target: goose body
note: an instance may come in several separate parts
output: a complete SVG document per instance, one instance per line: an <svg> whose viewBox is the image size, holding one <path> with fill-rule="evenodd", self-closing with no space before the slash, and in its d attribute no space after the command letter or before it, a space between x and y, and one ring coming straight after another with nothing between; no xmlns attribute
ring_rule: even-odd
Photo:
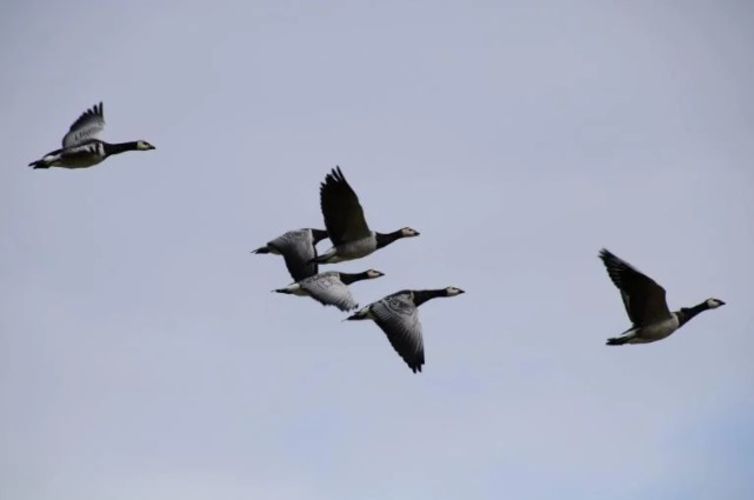
<svg viewBox="0 0 754 500"><path fill-rule="evenodd" d="M373 320L383 331L394 349L414 373L420 372L425 362L423 344L422 328L418 314L418 307L428 300L439 297L449 297L461 295L464 291L455 287L448 287L443 289L423 290L404 290L394 293L368 305L349 317L348 320Z"/></svg>
<svg viewBox="0 0 754 500"><path fill-rule="evenodd" d="M719 299L711 298L695 306L672 312L668 308L665 289L650 278L604 248L599 255L603 262L612 281L619 290L632 326L619 336L607 339L607 345L615 345L649 343L665 339L698 314L706 310L716 308L726 304Z"/></svg>
<svg viewBox="0 0 754 500"><path fill-rule="evenodd" d="M327 237L327 231L313 228L304 228L287 232L253 251L252 253L280 255L284 257L287 269L294 280L299 281L318 274L318 264L313 260L317 257L316 244Z"/></svg>
<svg viewBox="0 0 754 500"><path fill-rule="evenodd" d="M46 154L42 159L29 163L34 169L56 167L60 167L72 169L90 167L100 163L110 156L128 151L143 151L155 149L151 144L143 140L112 144L95 138L105 127L102 102L83 113L72 125L62 141L63 147Z"/></svg>
<svg viewBox="0 0 754 500"><path fill-rule="evenodd" d="M385 275L381 272L371 269L362 273L348 273L329 271L311 276L292 284L287 287L275 290L276 292L301 296L309 296L324 305L332 305L343 311L349 311L358 307L350 292L348 285L361 280L378 278Z"/></svg>
<svg viewBox="0 0 754 500"><path fill-rule="evenodd" d="M321 208L329 237L334 246L315 260L319 263L328 264L361 258L401 238L412 237L420 235L417 231L408 227L389 233L380 233L372 231L367 224L358 197L346 180L338 166L325 177L320 189L320 196Z"/></svg>

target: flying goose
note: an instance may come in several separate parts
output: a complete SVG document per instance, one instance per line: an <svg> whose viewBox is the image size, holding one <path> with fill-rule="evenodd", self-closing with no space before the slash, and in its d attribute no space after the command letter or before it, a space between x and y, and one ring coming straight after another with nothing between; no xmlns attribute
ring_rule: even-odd
<svg viewBox="0 0 754 500"><path fill-rule="evenodd" d="M338 166L325 176L325 181L321 184L320 193L321 208L329 237L333 244L333 248L317 258L316 262L329 264L361 258L401 238L418 236L420 232L408 227L389 233L380 233L371 231L366 222L363 211L356 194L346 180Z"/></svg>
<svg viewBox="0 0 754 500"><path fill-rule="evenodd" d="M102 102L101 102L83 113L72 125L62 141L62 148L48 153L42 159L29 163L34 169L54 167L60 167L73 169L91 167L101 162L111 155L134 150L144 151L155 149L151 144L142 140L122 143L112 144L99 140L95 137L102 131L105 125Z"/></svg>
<svg viewBox="0 0 754 500"><path fill-rule="evenodd" d="M426 290L403 290L392 294L363 308L346 319L351 320L359 320L372 319L382 329L393 347L414 373L420 372L425 361L422 336L422 329L418 315L418 307L425 302L436 297L453 297L465 292L453 286L442 289Z"/></svg>
<svg viewBox="0 0 754 500"><path fill-rule="evenodd" d="M289 231L267 243L267 244L251 252L257 254L264 254L283 255L287 269L294 280L299 281L314 275L318 274L318 264L313 260L317 255L315 245L327 237L327 231L319 229L305 228Z"/></svg>
<svg viewBox="0 0 754 500"><path fill-rule="evenodd" d="M374 279L385 275L381 272L371 269L361 273L349 273L330 271L314 275L287 286L273 291L280 293L311 297L325 306L332 305L343 311L349 311L358 307L351 294L348 285L361 280Z"/></svg>
<svg viewBox="0 0 754 500"><path fill-rule="evenodd" d="M663 287L606 249L602 249L599 254L605 265L609 276L620 292L632 326L619 336L607 339L607 345L615 345L649 343L666 338L702 311L719 307L726 304L722 300L711 298L691 308L683 308L671 313L666 302L666 293Z"/></svg>

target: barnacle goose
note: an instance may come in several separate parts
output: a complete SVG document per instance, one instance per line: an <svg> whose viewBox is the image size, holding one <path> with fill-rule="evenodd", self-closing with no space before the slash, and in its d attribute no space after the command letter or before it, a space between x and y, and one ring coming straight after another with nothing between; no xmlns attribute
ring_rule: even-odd
<svg viewBox="0 0 754 500"><path fill-rule="evenodd" d="M425 302L437 297L453 297L465 292L453 286L442 289L422 290L403 290L387 296L363 308L346 319L351 320L360 320L371 319L383 330L392 346L413 372L420 372L425 361L423 348L422 329L418 315L418 307Z"/></svg>
<svg viewBox="0 0 754 500"><path fill-rule="evenodd" d="M607 269L610 278L620 291L628 316L632 323L631 327L619 336L607 339L607 345L615 345L649 343L666 338L702 311L719 307L726 303L713 297L695 306L681 309L671 313L666 302L666 292L663 287L606 249L602 249L599 255Z"/></svg>
<svg viewBox="0 0 754 500"><path fill-rule="evenodd" d="M312 260L317 257L316 244L327 237L327 231L313 228L305 228L289 231L267 243L267 244L251 252L257 254L264 254L283 255L287 269L294 280L299 281L318 273L318 264Z"/></svg>
<svg viewBox="0 0 754 500"><path fill-rule="evenodd" d="M381 272L371 269L361 273L349 273L330 271L314 275L280 289L274 290L275 292L303 296L309 296L324 305L332 305L343 311L349 311L358 307L350 292L348 285L361 280L374 279L385 275Z"/></svg>
<svg viewBox="0 0 754 500"><path fill-rule="evenodd" d="M108 156L134 150L143 151L155 149L151 144L142 140L113 144L105 142L96 138L105 126L102 103L101 102L82 114L72 125L62 141L62 148L48 153L42 159L29 163L34 169L54 167L61 167L70 169L91 167L105 160Z"/></svg>
<svg viewBox="0 0 754 500"><path fill-rule="evenodd" d="M380 233L371 231L366 222L363 211L356 194L346 180L339 167L335 167L326 177L320 188L320 196L321 208L329 237L333 244L333 248L317 258L316 262L329 264L361 258L401 238L418 236L420 232L408 227L389 233Z"/></svg>

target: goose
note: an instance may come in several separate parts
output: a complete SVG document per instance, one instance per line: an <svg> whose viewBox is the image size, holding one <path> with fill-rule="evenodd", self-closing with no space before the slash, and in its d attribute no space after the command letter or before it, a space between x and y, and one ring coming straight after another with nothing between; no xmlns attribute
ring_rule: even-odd
<svg viewBox="0 0 754 500"><path fill-rule="evenodd" d="M318 274L318 264L312 260L317 256L315 245L327 237L327 230L309 228L289 231L267 243L267 244L251 252L257 254L264 254L283 255L288 272L296 282L314 275Z"/></svg>
<svg viewBox="0 0 754 500"><path fill-rule="evenodd" d="M405 227L390 233L380 233L371 231L366 222L363 211L356 194L346 180L338 166L325 176L325 181L321 184L320 193L321 208L329 237L334 246L315 260L319 263L328 264L361 258L401 238L419 236L419 232L409 227Z"/></svg>
<svg viewBox="0 0 754 500"><path fill-rule="evenodd" d="M155 147L143 140L121 143L111 144L95 138L103 129L105 125L102 101L84 112L71 126L62 141L62 148L48 153L42 158L29 164L33 169L56 167L61 167L70 169L91 167L104 161L108 156L129 151L144 151L156 149Z"/></svg>
<svg viewBox="0 0 754 500"><path fill-rule="evenodd" d="M637 344L654 342L666 338L694 317L705 310L718 308L726 303L721 300L712 297L695 306L672 312L668 308L665 289L650 278L606 249L602 249L599 254L613 283L619 289L632 326L619 336L607 339L607 345Z"/></svg>
<svg viewBox="0 0 754 500"><path fill-rule="evenodd" d="M274 290L275 292L303 296L308 296L320 302L323 306L332 305L343 311L349 311L358 307L350 292L348 285L361 280L378 278L385 275L381 272L372 269L359 273L349 273L330 271L314 275L292 284L284 288Z"/></svg>
<svg viewBox="0 0 754 500"><path fill-rule="evenodd" d="M394 293L368 305L346 319L351 320L372 320L383 330L392 346L413 372L420 372L425 361L423 348L422 329L418 315L418 307L427 301L437 297L451 297L466 293L457 287L450 286L442 289L420 290L404 290Z"/></svg>

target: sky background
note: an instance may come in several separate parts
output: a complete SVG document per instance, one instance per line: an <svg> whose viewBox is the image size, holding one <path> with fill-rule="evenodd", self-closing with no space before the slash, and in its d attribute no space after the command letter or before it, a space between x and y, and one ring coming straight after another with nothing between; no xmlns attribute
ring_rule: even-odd
<svg viewBox="0 0 754 500"><path fill-rule="evenodd" d="M754 310L750 285L754 279L754 169L754 5L744 1L670 1L350 2L62 2L9 0L0 5L0 143L3 149L0 184L0 498L9 500L398 499L754 499ZM402 288L462 287L468 294L422 305L427 363L421 375L411 374L374 323L340 322L345 315L309 300L269 293L290 281L280 258L248 253L288 229L321 226L318 184L337 163L359 195L372 229L388 232L407 225L422 232L358 261L327 268L351 271L381 269L387 277L353 286L362 305ZM596 253L603 245L665 285L672 310L718 296L729 305L700 315L669 339L650 345L607 348L603 342L630 326L621 302ZM157 150L123 154L89 170L33 170L25 166L54 148L78 114L102 99L110 142L148 139Z"/></svg>

